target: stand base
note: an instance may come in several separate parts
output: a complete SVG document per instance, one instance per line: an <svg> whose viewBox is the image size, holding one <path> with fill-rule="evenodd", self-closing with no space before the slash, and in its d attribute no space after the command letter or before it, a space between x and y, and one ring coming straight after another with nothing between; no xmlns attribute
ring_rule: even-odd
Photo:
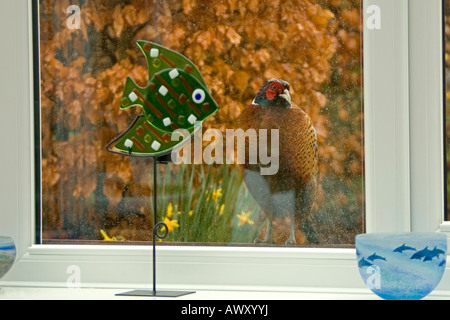
<svg viewBox="0 0 450 320"><path fill-rule="evenodd" d="M173 298L182 296L195 293L195 291L163 291L143 290L136 290L132 291L118 294L115 295L118 296L132 296L151 297L173 297Z"/></svg>

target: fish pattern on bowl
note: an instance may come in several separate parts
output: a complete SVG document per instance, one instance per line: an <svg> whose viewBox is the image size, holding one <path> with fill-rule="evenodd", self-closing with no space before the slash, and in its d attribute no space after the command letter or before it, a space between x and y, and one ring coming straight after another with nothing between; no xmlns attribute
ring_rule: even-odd
<svg viewBox="0 0 450 320"><path fill-rule="evenodd" d="M385 300L417 300L425 297L434 290L439 283L445 270L446 264L447 239L445 235L422 233L410 233L406 234L383 234L361 235L356 237L357 258L359 271L366 285L376 294Z"/></svg>

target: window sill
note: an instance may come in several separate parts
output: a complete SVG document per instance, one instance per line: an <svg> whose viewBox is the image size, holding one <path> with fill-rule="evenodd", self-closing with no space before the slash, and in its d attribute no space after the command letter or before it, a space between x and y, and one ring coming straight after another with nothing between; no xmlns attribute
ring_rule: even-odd
<svg viewBox="0 0 450 320"><path fill-rule="evenodd" d="M215 247L188 247L158 246L157 251L157 288L177 288L181 290L229 291L274 292L301 292L299 298L313 292L329 294L334 293L357 294L366 289L358 271L354 249L283 248ZM5 286L67 288L67 282L71 275L70 269L75 265L80 271L80 288L96 288L100 289L129 288L141 289L150 287L152 283L152 250L150 246L85 246L39 245L30 247L26 254L18 258L12 269L2 280ZM438 290L450 291L449 282L445 273Z"/></svg>
<svg viewBox="0 0 450 320"><path fill-rule="evenodd" d="M96 289L88 288L84 289L68 288L37 287L23 286L7 286L0 288L0 300L6 299L11 300L116 300L127 300L131 299L148 300L226 300L230 301L245 300L256 300L260 301L269 300L380 300L380 298L367 289L331 289L301 288L294 291L282 288L270 289L259 288L254 290L225 289L211 288L208 290L199 290L192 294L176 298L150 297L132 297L116 296L116 294L125 292L131 288L103 289ZM435 291L424 299L428 300L448 300L450 297L450 291ZM175 290L180 288L165 287L164 289Z"/></svg>
<svg viewBox="0 0 450 320"><path fill-rule="evenodd" d="M447 234L448 237L450 237L450 221L447 221L443 222L440 226L439 232Z"/></svg>
<svg viewBox="0 0 450 320"><path fill-rule="evenodd" d="M364 286L359 276L354 249L290 248L218 247L200 247L158 246L156 254L157 268L157 283L166 286L176 285L200 288L207 287L222 288L224 284L241 288L256 287L272 288L283 287L295 289L307 287L324 288L363 288ZM23 256L19 257L11 270L2 280L12 283L17 282L28 284L33 283L37 285L51 283L59 287L66 287L66 282L70 275L67 270L74 265L79 268L82 287L107 288L150 285L152 281L152 246L91 246L37 245L29 248Z"/></svg>

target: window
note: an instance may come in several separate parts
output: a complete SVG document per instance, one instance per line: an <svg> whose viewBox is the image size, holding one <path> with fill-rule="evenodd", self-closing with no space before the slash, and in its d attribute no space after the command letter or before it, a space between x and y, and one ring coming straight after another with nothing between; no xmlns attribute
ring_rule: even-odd
<svg viewBox="0 0 450 320"><path fill-rule="evenodd" d="M153 179L151 161L124 157L106 152L107 143L128 127L142 110L138 107L120 111L126 77L130 76L143 87L148 80L147 63L137 44L137 40L149 40L184 54L197 65L219 107L219 111L204 122L204 129L219 129L225 137L225 128L238 128L233 124L245 107L251 103L264 81L274 78L287 80L290 84L293 101L308 113L315 127L319 143L319 180L310 220L317 242L322 246L351 245L356 234L364 232L364 161L361 2L357 1L243 2L227 1L208 6L201 2L165 1L76 1L66 2L51 0L39 0L39 29L41 92L40 117L37 135L41 135L41 200L42 244L75 243L113 238L126 241L141 242L151 240ZM266 233L265 215L235 166L219 165L168 165L158 166L158 219L169 224L169 237L163 242L207 244L251 244ZM274 243L283 245L290 234L288 216L274 220ZM297 234L297 244L305 243L305 235ZM284 154L296 152L293 147L280 150ZM299 133L303 130L300 124L290 123ZM272 215L281 208L279 203L277 209L268 209ZM279 180L277 186L288 182Z"/></svg>
<svg viewBox="0 0 450 320"><path fill-rule="evenodd" d="M450 74L449 70L450 64L450 1L444 1L444 41L444 59L445 63L444 65L445 69L444 73L445 77L445 139L446 142L445 147L446 178L446 195L445 193L446 201L445 216L445 220L450 220L450 209L448 201L449 197L450 188L449 187L450 179L449 170L450 160L449 155L450 121L449 115L450 109Z"/></svg>
<svg viewBox="0 0 450 320"><path fill-rule="evenodd" d="M423 2L402 0L378 2L364 1L365 22L369 5L379 5L382 16L381 30L364 30L364 87L365 197L366 216L364 221L368 232L387 231L436 231L442 222L443 204L443 179L442 80L442 23L439 19L442 10L440 1ZM0 198L2 205L0 233L13 236L18 246L18 259L14 267L4 280L21 283L25 281L65 286L70 265L80 266L82 286L146 287L151 283L151 251L147 246L43 245L36 241L35 200L33 94L34 83L32 73L32 9L28 0L1 3L0 36L10 44L4 48L0 63L4 72L10 76L0 87L5 106L0 122L0 135L5 138L2 145L7 152L2 155ZM161 246L158 250L158 282L165 287L212 288L221 289L245 286L269 290L280 289L297 290L301 287L352 289L364 287L357 271L354 249L302 248L179 246ZM447 284L443 282L441 288L447 289ZM446 231L444 223L440 231Z"/></svg>

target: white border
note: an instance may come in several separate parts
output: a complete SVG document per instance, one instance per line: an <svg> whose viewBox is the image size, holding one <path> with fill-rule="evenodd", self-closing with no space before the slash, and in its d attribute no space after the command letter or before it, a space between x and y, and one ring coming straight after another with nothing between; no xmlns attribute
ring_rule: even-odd
<svg viewBox="0 0 450 320"><path fill-rule="evenodd" d="M409 130L408 45L408 0L374 0L364 2L364 12L371 5L378 5L381 10L381 30L372 30L364 29L364 71L365 107L364 111L365 127L366 202L367 206L366 218L367 222L367 232L410 232L409 215L410 211L409 150Z"/></svg>
<svg viewBox="0 0 450 320"><path fill-rule="evenodd" d="M444 171L444 156L442 152L444 144L443 110L444 106L443 59L442 24L436 15L442 16L441 1L429 1L411 0L410 17L414 22L409 25L410 34L415 36L410 36L410 95L411 115L410 119L411 129L411 204L412 214L411 226L414 231L433 231L438 230L444 218L443 214L445 209L444 190L443 186L445 182Z"/></svg>
<svg viewBox="0 0 450 320"><path fill-rule="evenodd" d="M32 116L33 105L32 86L31 14L30 1L24 0L0 2L0 38L9 45L4 47L0 64L4 77L0 81L0 92L3 99L2 116L0 120L0 137L8 137L1 142L4 149L0 171L0 195L1 211L0 234L13 236L18 246L18 259L13 268L3 280L10 285L44 285L65 286L68 276L66 272L68 265L80 266L82 287L147 287L151 285L151 249L146 247L124 246L48 246L34 245L33 143ZM366 148L366 211L368 231L410 231L410 180L409 143L410 139L409 106L410 97L408 63L409 52L408 23L409 6L407 0L374 0L365 2L365 8L371 4L379 5L382 12L382 30L365 31L365 126ZM158 247L158 285L162 287L199 288L211 288L220 289L228 287L241 288L259 287L270 288L365 288L357 271L354 249L318 249L207 247ZM435 13L432 7L429 12L430 17Z"/></svg>

